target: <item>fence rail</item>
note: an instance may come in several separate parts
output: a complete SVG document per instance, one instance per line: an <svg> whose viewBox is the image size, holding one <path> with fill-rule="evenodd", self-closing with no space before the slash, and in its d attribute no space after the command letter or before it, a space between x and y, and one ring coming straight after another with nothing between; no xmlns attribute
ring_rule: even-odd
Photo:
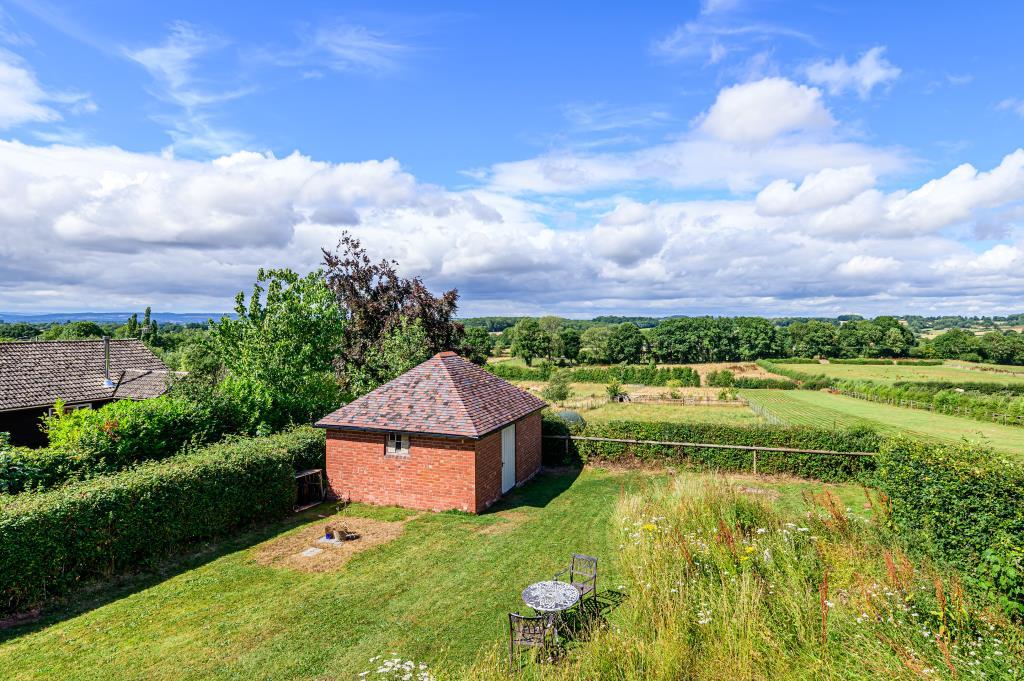
<svg viewBox="0 0 1024 681"><path fill-rule="evenodd" d="M643 445L668 446L684 448L692 448L721 449L751 451L753 455L752 467L753 473L757 473L757 453L806 454L854 457L874 457L877 453L869 452L845 452L829 450L805 449L782 447L685 442L675 441L642 440L585 436L561 435L542 435L544 439L564 440L567 455L571 440Z"/></svg>

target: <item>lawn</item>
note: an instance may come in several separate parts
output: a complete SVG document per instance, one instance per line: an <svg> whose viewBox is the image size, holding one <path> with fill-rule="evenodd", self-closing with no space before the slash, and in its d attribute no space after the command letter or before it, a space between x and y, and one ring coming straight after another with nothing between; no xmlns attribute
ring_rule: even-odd
<svg viewBox="0 0 1024 681"><path fill-rule="evenodd" d="M485 651L495 650L507 636L506 612L524 609L518 594L527 584L550 577L574 550L600 556L601 589L623 587L628 597L631 587L618 563L619 531L615 514L621 495L636 492L643 498L664 487L669 475L588 469L579 474L546 474L505 500L496 511L479 517L455 513L414 514L401 510L354 506L347 511L352 516L405 522L402 536L359 554L335 572L312 573L260 565L255 556L270 543L323 524L315 509L277 525L252 530L178 563L168 564L160 577L136 577L119 586L92 591L36 623L0 632L0 665L6 679L74 678L78 679L351 678L376 666L369 659L394 652L456 678ZM735 476L751 494L792 510L803 509L806 491L822 489L821 483ZM829 486L850 506L863 509L863 491L854 486Z"/></svg>
<svg viewBox="0 0 1024 681"><path fill-rule="evenodd" d="M608 403L596 408L582 412L583 417L588 421L601 422L620 420L681 423L686 422L695 422L736 425L753 425L764 420L745 406L714 406L692 405L626 403Z"/></svg>
<svg viewBox="0 0 1024 681"><path fill-rule="evenodd" d="M902 433L931 442L957 442L964 439L989 445L1000 451L1020 456L1024 453L1024 428L988 423L921 410L898 407L820 391L745 390L740 393L753 404L761 407L774 416L787 423L823 427L848 427L866 423L882 432L894 434Z"/></svg>
<svg viewBox="0 0 1024 681"><path fill-rule="evenodd" d="M813 375L821 374L840 379L869 380L885 383L892 383L898 381L946 381L963 383L968 382L990 382L1008 384L1024 383L1024 374L1004 373L967 368L963 365L948 364L929 366L899 365L807 364L781 365L802 374Z"/></svg>

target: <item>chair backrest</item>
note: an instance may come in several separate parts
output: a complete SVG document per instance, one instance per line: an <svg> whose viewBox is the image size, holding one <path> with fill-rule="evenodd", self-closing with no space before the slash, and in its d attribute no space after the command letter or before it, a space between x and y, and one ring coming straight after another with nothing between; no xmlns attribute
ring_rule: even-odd
<svg viewBox="0 0 1024 681"><path fill-rule="evenodd" d="M549 620L546 616L523 616L517 613L509 613L510 632L513 643L538 644L544 644Z"/></svg>
<svg viewBox="0 0 1024 681"><path fill-rule="evenodd" d="M598 568L598 558L582 554L577 554L573 553L570 568L571 574L587 578L593 578L597 576Z"/></svg>

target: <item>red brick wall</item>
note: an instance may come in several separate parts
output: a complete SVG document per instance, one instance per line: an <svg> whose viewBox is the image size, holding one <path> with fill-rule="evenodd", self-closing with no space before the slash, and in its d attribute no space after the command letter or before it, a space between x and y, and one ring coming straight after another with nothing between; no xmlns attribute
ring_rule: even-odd
<svg viewBox="0 0 1024 681"><path fill-rule="evenodd" d="M501 497L501 480L502 468L501 445L501 429L479 440L476 446L476 505L475 512L481 512Z"/></svg>
<svg viewBox="0 0 1024 681"><path fill-rule="evenodd" d="M517 484L521 484L533 477L541 469L541 412L536 412L519 420L516 424L516 452Z"/></svg>
<svg viewBox="0 0 1024 681"><path fill-rule="evenodd" d="M328 429L327 434L326 468L328 485L333 495L353 501L437 511L452 509L474 512L477 507L475 484L475 441L411 436L409 457L384 456L385 434L336 430Z"/></svg>
<svg viewBox="0 0 1024 681"><path fill-rule="evenodd" d="M385 434L327 429L326 469L328 488L334 496L352 501L436 511L454 509L480 513L501 497L501 430L497 431L477 441L411 436L409 457L385 456ZM541 419L539 411L516 422L516 481L520 485L538 472L541 462Z"/></svg>

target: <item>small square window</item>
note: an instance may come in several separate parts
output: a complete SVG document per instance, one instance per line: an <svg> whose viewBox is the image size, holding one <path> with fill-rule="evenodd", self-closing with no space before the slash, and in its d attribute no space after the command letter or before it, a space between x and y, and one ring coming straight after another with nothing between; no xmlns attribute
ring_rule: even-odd
<svg viewBox="0 0 1024 681"><path fill-rule="evenodd" d="M402 433L388 433L386 443L385 455L408 457L410 452L409 445L409 435Z"/></svg>

